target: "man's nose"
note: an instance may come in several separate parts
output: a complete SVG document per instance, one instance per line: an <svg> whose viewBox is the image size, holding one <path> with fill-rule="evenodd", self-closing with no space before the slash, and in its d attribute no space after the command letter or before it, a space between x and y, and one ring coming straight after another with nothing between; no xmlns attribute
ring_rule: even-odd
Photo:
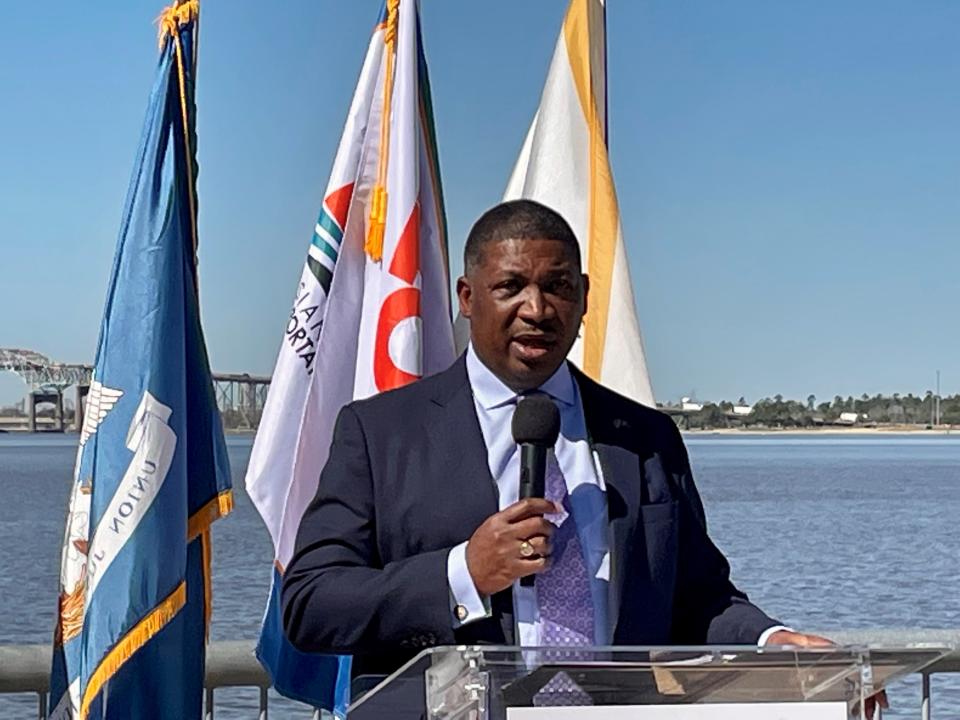
<svg viewBox="0 0 960 720"><path fill-rule="evenodd" d="M541 289L537 285L531 284L524 291L523 301L518 314L524 320L533 323L537 323L552 318L555 313L553 306L549 303Z"/></svg>

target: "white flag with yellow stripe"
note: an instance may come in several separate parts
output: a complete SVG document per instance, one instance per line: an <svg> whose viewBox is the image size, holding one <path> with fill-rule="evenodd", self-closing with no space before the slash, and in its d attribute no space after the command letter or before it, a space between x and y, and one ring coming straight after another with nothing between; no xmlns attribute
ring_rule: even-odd
<svg viewBox="0 0 960 720"><path fill-rule="evenodd" d="M508 184L504 199L528 198L543 203L563 215L577 235L590 281L589 307L582 330L569 358L591 377L622 394L648 406L655 406L636 310L607 147L605 6L603 0L571 0L548 74L541 101Z"/></svg>

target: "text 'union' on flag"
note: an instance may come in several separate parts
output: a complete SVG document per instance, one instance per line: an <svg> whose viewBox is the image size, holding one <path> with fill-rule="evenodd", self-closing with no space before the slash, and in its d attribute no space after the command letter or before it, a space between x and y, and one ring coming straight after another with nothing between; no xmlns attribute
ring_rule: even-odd
<svg viewBox="0 0 960 720"><path fill-rule="evenodd" d="M122 219L80 441L61 560L60 591L51 676L52 719L200 719L202 710L205 644L210 614L210 524L233 506L226 449L200 323L197 287L197 226L195 101L198 0L191 0L169 7L160 17L161 53Z"/></svg>
<svg viewBox="0 0 960 720"><path fill-rule="evenodd" d="M338 412L348 402L399 386L446 368L453 359L445 222L427 68L421 40L418 0L390 0L382 9L369 44L292 305L246 476L246 489L268 527L275 549L273 584L257 652L279 692L344 716L349 699L349 658L305 654L296 650L283 635L280 611L280 589L283 570L291 558L300 518L315 494Z"/></svg>

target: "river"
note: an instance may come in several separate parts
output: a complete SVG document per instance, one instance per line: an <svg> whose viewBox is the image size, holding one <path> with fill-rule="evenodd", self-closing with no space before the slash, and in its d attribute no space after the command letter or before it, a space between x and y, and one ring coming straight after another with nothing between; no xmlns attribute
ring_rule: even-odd
<svg viewBox="0 0 960 720"><path fill-rule="evenodd" d="M960 436L926 435L731 434L687 436L687 445L706 509L711 536L731 561L734 581L768 612L794 628L822 630L865 627L960 628L960 558L956 519L960 516ZM46 643L51 638L60 548L77 436L0 434L0 632L0 643ZM241 486L252 443L249 436L229 436L228 446L234 476L236 507L232 516L214 525L214 640L256 637L269 585L272 554L268 534ZM255 717L256 690L218 691L218 718ZM960 676L934 676L934 705L953 716L960 705ZM918 717L918 683L907 681L891 689L894 710L886 718ZM0 696L0 718L35 717L35 699ZM310 717L307 710L282 702L271 705L273 717Z"/></svg>

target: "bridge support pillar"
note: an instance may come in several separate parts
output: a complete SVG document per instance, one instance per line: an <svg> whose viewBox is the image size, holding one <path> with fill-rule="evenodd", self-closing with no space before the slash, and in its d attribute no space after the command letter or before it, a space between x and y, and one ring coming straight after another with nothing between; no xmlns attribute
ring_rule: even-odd
<svg viewBox="0 0 960 720"><path fill-rule="evenodd" d="M89 389L89 385L81 384L77 384L75 387L74 426L75 432L81 432L83 425L85 413L85 405Z"/></svg>
<svg viewBox="0 0 960 720"><path fill-rule="evenodd" d="M244 390L246 410L245 415L248 424L251 429L257 427L259 418L258 417L256 399L256 386L251 383L244 386Z"/></svg>
<svg viewBox="0 0 960 720"><path fill-rule="evenodd" d="M37 430L36 415L36 398L33 392L29 392L27 398L28 431L34 434Z"/></svg>
<svg viewBox="0 0 960 720"><path fill-rule="evenodd" d="M58 389L53 391L34 390L28 394L28 427L31 432L37 432L38 428L36 406L41 403L51 403L54 407L54 430L60 432L64 432L65 428L65 418L63 396L63 391ZM45 424L45 428L49 430L49 425Z"/></svg>

